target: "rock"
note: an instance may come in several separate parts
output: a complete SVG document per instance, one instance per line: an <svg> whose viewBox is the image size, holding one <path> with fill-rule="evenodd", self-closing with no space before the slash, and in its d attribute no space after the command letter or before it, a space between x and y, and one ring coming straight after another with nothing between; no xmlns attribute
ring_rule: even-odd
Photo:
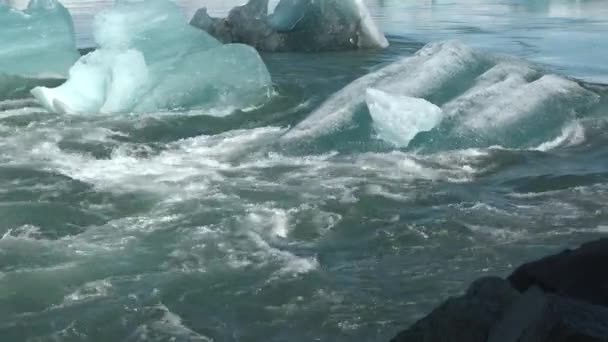
<svg viewBox="0 0 608 342"><path fill-rule="evenodd" d="M525 342L608 342L608 275L604 263L608 258L608 239L603 239L588 243L575 250L571 250L530 263L523 265L512 274L507 281L500 278L484 278L476 281L462 297L449 299L430 314L393 339L393 342Z"/></svg>
<svg viewBox="0 0 608 342"><path fill-rule="evenodd" d="M233 40L230 28L228 25L227 21L209 16L207 8L200 8L195 14L191 20L190 24L207 32L223 43L229 43Z"/></svg>
<svg viewBox="0 0 608 342"><path fill-rule="evenodd" d="M529 328L520 338L519 342L534 342L538 341L557 342L592 342L608 341L608 308L587 303L555 295L549 294L544 308L542 318Z"/></svg>
<svg viewBox="0 0 608 342"><path fill-rule="evenodd" d="M268 23L268 0L250 0L247 4L233 8L226 19L224 20L231 31L232 42L250 45L261 51L280 51L287 50L286 40L288 35L275 31Z"/></svg>
<svg viewBox="0 0 608 342"><path fill-rule="evenodd" d="M493 325L500 319L507 308L519 298L520 294L506 281L500 278L491 277L478 280L472 284L466 294L461 297L449 299L429 315L416 323L411 327L394 338L391 342L415 342L419 341L430 342L485 342Z"/></svg>
<svg viewBox="0 0 608 342"><path fill-rule="evenodd" d="M545 294L537 287L532 287L513 305L509 309L498 323L492 328L488 342L582 342L586 341L593 342L608 341L608 308L594 305L551 294Z"/></svg>
<svg viewBox="0 0 608 342"><path fill-rule="evenodd" d="M586 301L597 305L608 306L608 269L606 265L608 258L608 239L602 239L584 244L576 250L568 250L556 255L550 256L540 260L526 264L518 268L508 279L517 290L524 292L533 286L538 286L544 291L575 299Z"/></svg>
<svg viewBox="0 0 608 342"><path fill-rule="evenodd" d="M285 27L276 24L276 15L268 15L268 0L250 0L246 5L234 7L226 18L211 18L205 8L199 9L189 24L206 31L224 43L241 43L250 45L261 51L283 52L290 51L320 51L383 48L388 46L388 42L379 29L375 26L367 9L360 0L329 0L317 1L297 0L296 5L305 5L301 15L296 20L288 21L289 25ZM278 4L277 9L286 12L294 12L295 7L283 0Z"/></svg>
<svg viewBox="0 0 608 342"><path fill-rule="evenodd" d="M547 304L547 298L540 288L536 287L532 287L522 296L510 306L503 316L492 328L489 335L488 342L517 342L527 329L541 320Z"/></svg>
<svg viewBox="0 0 608 342"><path fill-rule="evenodd" d="M224 43L242 43L252 46L261 51L279 51L286 50L285 40L286 35L273 30L267 20L268 17L267 12L268 0L251 0L246 5L234 7L226 18L214 18L209 15L206 8L202 8L197 11L191 20L190 24L207 32L214 37Z"/></svg>

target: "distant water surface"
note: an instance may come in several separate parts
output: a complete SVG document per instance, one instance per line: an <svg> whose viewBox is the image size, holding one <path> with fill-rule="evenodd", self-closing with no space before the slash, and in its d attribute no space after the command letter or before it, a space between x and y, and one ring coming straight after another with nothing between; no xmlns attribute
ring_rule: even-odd
<svg viewBox="0 0 608 342"><path fill-rule="evenodd" d="M608 65L605 60L608 55L608 2L603 0L366 0L376 19L387 33L394 37L410 39L425 43L438 40L453 39L461 40L475 47L516 55L543 64L572 76L591 81L608 82ZM64 4L71 10L75 21L79 46L89 46L93 44L91 33L91 22L95 12L111 4L110 0L63 0ZM184 10L185 17L190 18L198 8L207 7L212 15L223 16L234 6L244 4L246 0L176 0ZM14 4L22 6L27 0L12 0ZM272 7L278 0L271 0Z"/></svg>

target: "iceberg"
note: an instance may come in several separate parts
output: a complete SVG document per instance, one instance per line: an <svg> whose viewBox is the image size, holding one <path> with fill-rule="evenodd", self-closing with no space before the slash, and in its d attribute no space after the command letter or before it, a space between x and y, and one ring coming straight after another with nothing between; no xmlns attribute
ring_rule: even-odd
<svg viewBox="0 0 608 342"><path fill-rule="evenodd" d="M399 147L428 151L443 150L447 147L454 148L486 147L496 145L515 148L535 146L560 134L564 125L595 112L601 98L595 90L572 79L549 73L543 69L511 57L494 55L476 51L456 40L428 44L413 55L405 57L382 68L359 78L331 96L305 119L296 125L281 138L283 143L289 143L293 141L314 140L354 126L353 122L368 117L379 138ZM367 111L369 116L355 114Z"/></svg>
<svg viewBox="0 0 608 342"><path fill-rule="evenodd" d="M261 104L272 95L272 82L269 74L260 56L254 48L240 44L228 44L219 47L185 56L168 76L157 84L135 108L135 112L147 112L160 108L196 107L213 111L219 109L223 111L212 113L220 115L241 109L246 110ZM208 66L204 68L199 67L202 62L207 62Z"/></svg>
<svg viewBox="0 0 608 342"><path fill-rule="evenodd" d="M484 58L475 53L472 49L456 40L429 44L412 56L407 56L380 69L357 79L333 95L323 103L305 119L284 135L283 140L287 141L297 139L313 139L330 134L348 125L357 111L365 105L366 93L369 88L373 88L393 94L426 99L433 103L440 103L444 99L431 97L441 95L449 98L461 84L467 84L467 79L476 76L475 72L485 63Z"/></svg>
<svg viewBox="0 0 608 342"><path fill-rule="evenodd" d="M169 0L146 0L142 2L119 1L112 7L99 13L94 20L94 33L97 49L79 59L70 69L68 81L56 88L38 87L32 90L34 97L48 110L64 114L147 112L180 108L195 108L208 109L218 115L226 115L227 111L214 109L243 109L261 104L270 96L272 84L269 73L259 55L253 48L238 44L223 45L208 34L188 25L178 7Z"/></svg>
<svg viewBox="0 0 608 342"><path fill-rule="evenodd" d="M480 109L476 111L469 110L458 116L458 124L453 130L453 136L475 136L477 141L488 142L505 146L521 146L525 141L531 145L537 145L554 137L567 124L571 122L597 104L600 99L599 95L583 87L575 81L554 74L546 74L503 93L498 97L477 98L473 106ZM481 91L480 88L484 86L482 81L472 87L471 92Z"/></svg>
<svg viewBox="0 0 608 342"><path fill-rule="evenodd" d="M443 118L443 111L435 105L423 99L405 96L394 95L375 89L369 88L366 94L366 102L373 121L373 125L377 133L379 138L392 144L398 147L407 147L418 133L431 131L433 128L437 127Z"/></svg>
<svg viewBox="0 0 608 342"><path fill-rule="evenodd" d="M363 0L281 0L270 14L268 8L269 0L250 0L247 4L233 8L227 17L222 19L210 17L205 8L199 9L190 23L194 26L206 31L223 42L233 42L247 44L264 51L317 51L384 48L389 45L387 39L374 22Z"/></svg>
<svg viewBox="0 0 608 342"><path fill-rule="evenodd" d="M136 50L116 51L96 50L82 57L70 70L69 79L61 86L54 88L38 87L33 89L32 93L42 106L55 113L67 114L90 113L98 112L103 113L112 113L130 109L134 107L136 101L146 88L149 80L147 66L142 53Z"/></svg>
<svg viewBox="0 0 608 342"><path fill-rule="evenodd" d="M0 3L0 41L2 45L0 49L0 97L5 99L25 97L33 87L41 85L55 86L61 83L67 76L69 68L78 59L79 54L76 48L72 20L67 10L55 0L32 0L24 11L20 11Z"/></svg>
<svg viewBox="0 0 608 342"><path fill-rule="evenodd" d="M35 78L65 77L70 67L79 57L75 42L72 19L68 11L57 0L31 0L28 6L23 12L0 3L0 22L3 26L0 30L0 40L3 44L0 48L0 73Z"/></svg>

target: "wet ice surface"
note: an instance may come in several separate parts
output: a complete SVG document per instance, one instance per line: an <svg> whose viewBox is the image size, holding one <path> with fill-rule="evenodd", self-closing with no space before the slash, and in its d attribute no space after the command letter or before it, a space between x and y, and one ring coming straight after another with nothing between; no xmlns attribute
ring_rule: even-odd
<svg viewBox="0 0 608 342"><path fill-rule="evenodd" d="M260 56L252 47L240 44L229 44L223 45L205 32L189 25L176 5L168 0L152 0L138 3L119 3L98 13L94 20L95 50L81 57L70 70L68 82L56 88L38 87L31 91L41 105L52 112L62 114L137 113L189 108L220 112L226 115L235 110L258 106L266 102L272 93L270 76Z"/></svg>
<svg viewBox="0 0 608 342"><path fill-rule="evenodd" d="M38 78L66 77L69 68L79 56L76 47L72 19L69 13L59 2L52 0L33 1L25 10L18 10L0 3L0 21L3 26L0 32L0 41L2 45L0 49L0 88L6 87L2 79L4 75Z"/></svg>

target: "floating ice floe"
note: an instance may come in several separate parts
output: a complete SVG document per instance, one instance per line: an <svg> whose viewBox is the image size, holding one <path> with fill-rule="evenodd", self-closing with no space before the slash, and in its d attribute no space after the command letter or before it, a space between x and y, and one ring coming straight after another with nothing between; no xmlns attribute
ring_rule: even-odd
<svg viewBox="0 0 608 342"><path fill-rule="evenodd" d="M223 45L206 33L188 25L178 7L168 0L148 0L141 2L118 1L112 8L100 12L94 19L94 33L97 49L79 59L70 70L67 82L56 88L37 87L31 92L45 108L58 114L147 112L180 108L196 108L207 109L214 113L228 114L232 110L247 108L261 104L268 98L272 86L270 76L261 58L253 48L238 44Z"/></svg>
<svg viewBox="0 0 608 342"><path fill-rule="evenodd" d="M208 32L217 38L225 42L244 43L265 51L313 51L386 48L389 44L383 33L374 22L363 0L281 0L270 14L268 8L269 0L250 0L247 4L233 8L227 17L222 19L210 17L205 8L199 10L192 19L191 24Z"/></svg>
<svg viewBox="0 0 608 342"><path fill-rule="evenodd" d="M495 145L510 147L535 146L560 134L563 127L578 118L592 112L601 97L591 89L571 79L549 73L522 61L506 57L499 57L476 51L455 40L429 44L412 56L405 57L379 70L359 78L332 96L308 117L293 128L281 139L285 142L297 139L312 139L338 131L353 123L355 113L367 110L379 138L400 147L413 147L434 150L452 148L485 147ZM423 132L428 132L423 139L413 139Z"/></svg>
<svg viewBox="0 0 608 342"><path fill-rule="evenodd" d="M415 138L418 133L430 131L440 123L443 117L442 109L423 99L399 95L392 95L382 91L371 88L366 92L366 102L373 121L374 128L382 139L399 147L407 147L411 141Z"/></svg>

